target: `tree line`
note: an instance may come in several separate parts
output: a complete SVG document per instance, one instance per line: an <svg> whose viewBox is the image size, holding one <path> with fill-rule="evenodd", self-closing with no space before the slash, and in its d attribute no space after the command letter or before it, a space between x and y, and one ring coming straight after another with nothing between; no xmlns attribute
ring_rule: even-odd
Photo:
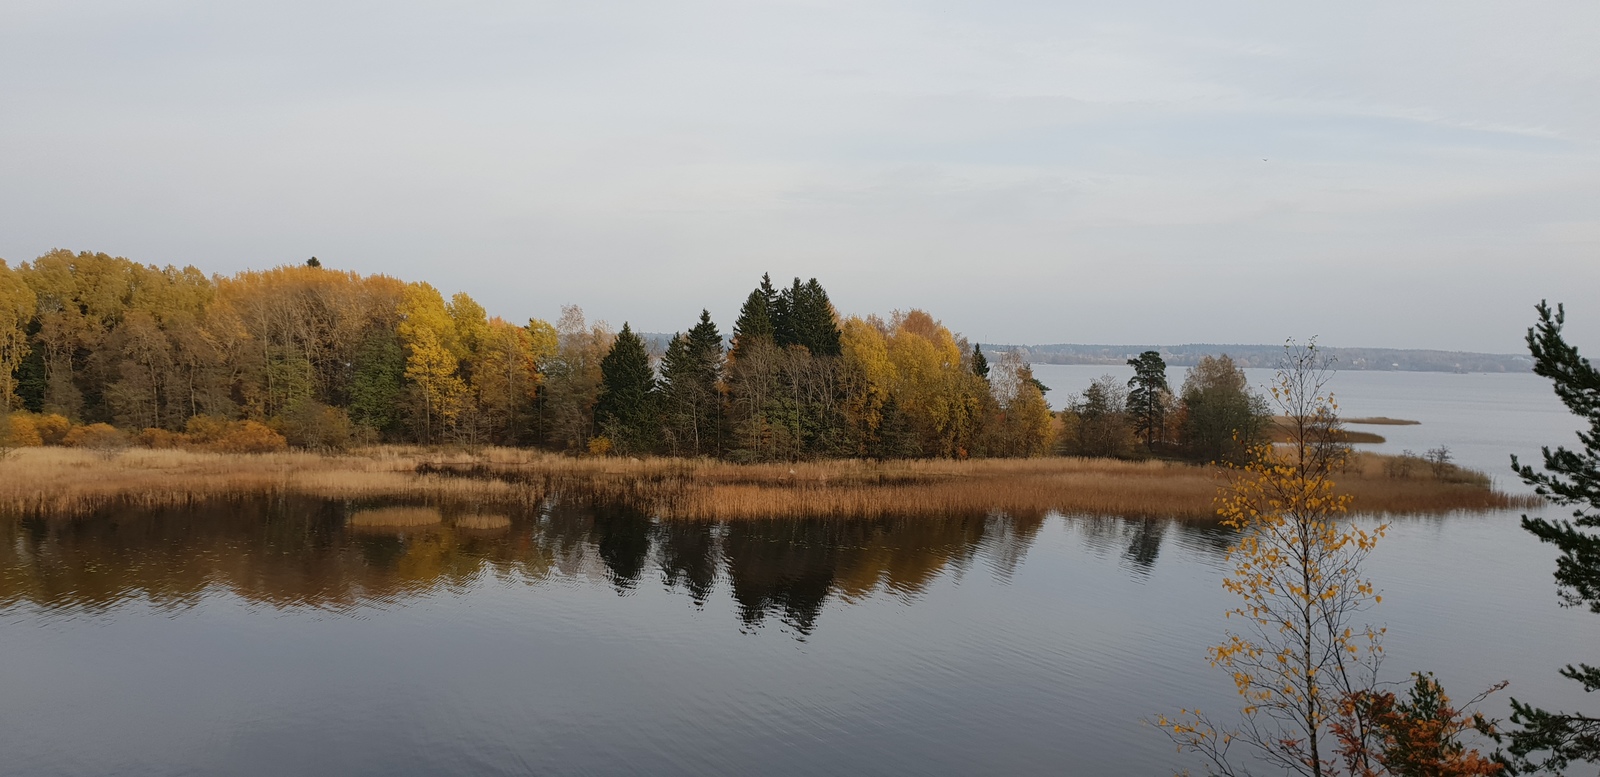
<svg viewBox="0 0 1600 777"><path fill-rule="evenodd" d="M1023 457L1060 453L1109 456L1184 455L1210 460L1237 454L1262 427L1262 403L1246 388L1242 372L1224 357L1192 368L1181 393L1169 391L1159 355L1146 353L1128 386L1099 381L1063 413L1052 412L1028 364L1012 351L991 362L980 349L921 309L882 317L840 315L816 279L777 286L765 275L746 298L727 336L705 310L657 354L628 323L615 332L569 305L555 322L495 318L465 292L447 297L428 283L330 269L318 262L212 277L193 267L157 267L103 254L57 250L13 268L0 261L0 413L12 414L4 432L12 444L127 442L263 450L281 447L339 448L359 442L498 444L597 454L704 456L746 461L828 458Z"/></svg>
<svg viewBox="0 0 1600 777"><path fill-rule="evenodd" d="M979 351L922 310L881 318L839 316L816 279L777 289L766 277L747 299L728 339L706 313L655 355L627 323L617 333L568 306L554 324L538 319L515 323L491 316L465 292L447 298L429 284L330 269L319 262L213 277L191 267L157 267L106 255L58 250L13 268L0 262L0 413L11 414L3 431L13 445L131 438L150 444L240 444L252 450L288 445L328 449L376 441L539 446L574 452L683 455L763 460L850 456L891 457L1033 455L1049 451L1054 419L1023 363L992 379Z"/></svg>

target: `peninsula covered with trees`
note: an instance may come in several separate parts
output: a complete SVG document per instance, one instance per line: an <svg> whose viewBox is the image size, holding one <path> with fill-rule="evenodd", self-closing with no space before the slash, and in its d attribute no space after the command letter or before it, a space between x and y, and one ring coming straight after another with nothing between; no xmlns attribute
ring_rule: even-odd
<svg viewBox="0 0 1600 777"><path fill-rule="evenodd" d="M1210 475L1188 463L1243 462L1252 446L1269 439L1272 418L1238 366L1225 356L1201 358L1175 387L1158 352L1140 354L1132 381L1098 380L1056 412L1019 352L986 353L921 309L880 316L841 314L817 279L778 285L763 275L726 331L704 310L686 313L684 329L654 348L626 322L616 332L569 305L555 321L512 322L493 316L464 292L447 296L427 283L342 271L313 262L212 277L195 268L156 267L109 255L56 251L13 267L0 262L0 456L19 448L56 446L109 454L135 447L197 454L327 453L387 444L407 452L380 477L358 472L359 493L445 493L454 487L418 488L418 477L463 475L420 452L518 449L514 473L476 465L473 476L526 481L532 469L594 484L616 474L553 463L639 458L647 463L611 486L636 491L638 482L694 482L725 490L692 506L671 488L652 497L663 511L703 516L804 507L839 513L880 509L861 489L910 488L925 502L936 482L952 505L983 492L957 483L972 476L1034 508L1077 508L1141 514L1210 514ZM1460 509L1509 503L1482 476L1448 468L1401 489L1394 469L1369 459L1371 509ZM44 466L0 496L19 509L42 510L62 493L143 493L156 500L182 469L198 484L201 463L170 464L117 486L82 467ZM219 479L187 490L191 497L282 488L291 471L322 477L303 491L326 495L346 493L323 482L337 465L296 462L251 475L262 464L237 458L206 464ZM793 468L805 462L1015 460L1072 456L1051 467L903 467L894 471L829 467ZM815 477L809 503L776 493L730 503L727 490L756 479L796 485L796 477ZM779 468L731 470L727 466L765 463ZM693 473L670 462L702 462Z"/></svg>
<svg viewBox="0 0 1600 777"><path fill-rule="evenodd" d="M1143 358L1138 387L1097 384L1060 417L1052 412L1027 364L1010 351L991 364L980 349L921 309L881 317L839 314L816 278L779 287L764 275L727 333L703 310L657 354L627 323L615 332L568 306L555 321L510 322L491 315L465 292L446 296L429 284L339 271L316 262L212 277L193 267L156 267L113 256L57 250L15 267L0 266L0 410L12 412L6 431L13 445L141 443L149 447L200 445L247 451L279 445L332 450L363 442L529 446L574 453L710 457L739 462L861 458L1029 457L1061 452L1128 458L1152 452L1206 459L1226 457L1236 431L1259 427L1259 405L1227 358L1203 360L1177 394L1168 388L1164 364L1152 353Z"/></svg>

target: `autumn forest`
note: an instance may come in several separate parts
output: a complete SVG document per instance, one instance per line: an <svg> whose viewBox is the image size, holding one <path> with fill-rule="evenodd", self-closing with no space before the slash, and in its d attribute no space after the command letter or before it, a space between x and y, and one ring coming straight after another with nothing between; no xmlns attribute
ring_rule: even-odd
<svg viewBox="0 0 1600 777"><path fill-rule="evenodd" d="M1131 386L1099 381L1059 414L1052 411L1026 363L1004 351L995 360L921 309L881 317L840 314L817 279L776 286L764 275L727 333L703 311L663 347L653 347L626 323L617 332L569 305L555 321L511 322L495 317L464 292L447 297L429 284L330 269L316 262L214 277L194 267L156 267L113 256L58 250L12 268L0 261L0 412L8 412L8 445L189 447L238 452L302 448L333 450L371 442L527 446L574 453L713 457L736 461L792 461L843 457L910 458L1026 457L1060 453L1136 458L1154 454L1210 460L1228 457L1239 436L1259 432L1262 407L1232 363L1216 359L1193 369L1181 393L1170 392L1160 359L1146 353Z"/></svg>

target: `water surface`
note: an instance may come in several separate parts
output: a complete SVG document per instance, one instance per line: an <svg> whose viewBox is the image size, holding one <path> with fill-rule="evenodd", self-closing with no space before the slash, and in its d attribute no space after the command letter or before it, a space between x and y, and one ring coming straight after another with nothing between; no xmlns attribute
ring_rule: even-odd
<svg viewBox="0 0 1600 777"><path fill-rule="evenodd" d="M445 512L439 524L393 528L350 525L362 505L304 500L266 500L157 511L115 510L77 520L0 521L0 775L609 774L1160 774L1188 764L1139 718L1185 706L1236 708L1230 681L1204 663L1204 647L1219 640L1229 599L1220 586L1230 534L1207 524L1057 515L945 515L893 520L664 523L630 510L561 503L493 522ZM1516 695L1553 707L1593 704L1555 669L1594 656L1600 618L1558 607L1551 580L1553 554L1519 530L1514 513L1399 519L1368 567L1386 596L1372 617L1388 627L1390 676L1430 668L1458 695L1506 678ZM1466 450L1474 430L1454 427L1442 407L1481 408L1509 446L1544 443L1532 432L1552 405L1493 380L1457 383L1461 397L1406 409L1395 404L1435 377L1373 372L1372 406L1345 373L1349 412L1425 417L1422 429Z"/></svg>

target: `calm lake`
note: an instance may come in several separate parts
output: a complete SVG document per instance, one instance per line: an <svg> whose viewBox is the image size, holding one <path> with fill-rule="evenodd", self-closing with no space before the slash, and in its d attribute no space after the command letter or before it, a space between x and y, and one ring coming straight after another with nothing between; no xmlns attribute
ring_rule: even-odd
<svg viewBox="0 0 1600 777"><path fill-rule="evenodd" d="M1230 680L1205 662L1205 647L1219 640L1230 599L1220 588L1230 533L1206 525L1084 516L941 515L909 520L665 524L635 513L553 505L500 527L383 529L347 526L351 505L291 500L91 516L77 521L0 520L0 775L858 774L1162 774L1189 764L1139 718L1184 707L1236 708ZM1557 667L1595 657L1600 617L1558 607L1551 577L1554 555L1519 529L1515 513L1398 519L1368 568L1386 598L1370 615L1389 629L1387 670L1392 680L1429 668L1459 697L1508 679L1511 694L1552 707L1594 706ZM1491 471L1509 489L1505 455L1569 441L1575 425L1536 376L1348 372L1334 379L1344 414L1415 418L1422 426L1376 428L1395 450L1450 446L1461 463ZM1039 366L1056 406L1108 369Z"/></svg>

